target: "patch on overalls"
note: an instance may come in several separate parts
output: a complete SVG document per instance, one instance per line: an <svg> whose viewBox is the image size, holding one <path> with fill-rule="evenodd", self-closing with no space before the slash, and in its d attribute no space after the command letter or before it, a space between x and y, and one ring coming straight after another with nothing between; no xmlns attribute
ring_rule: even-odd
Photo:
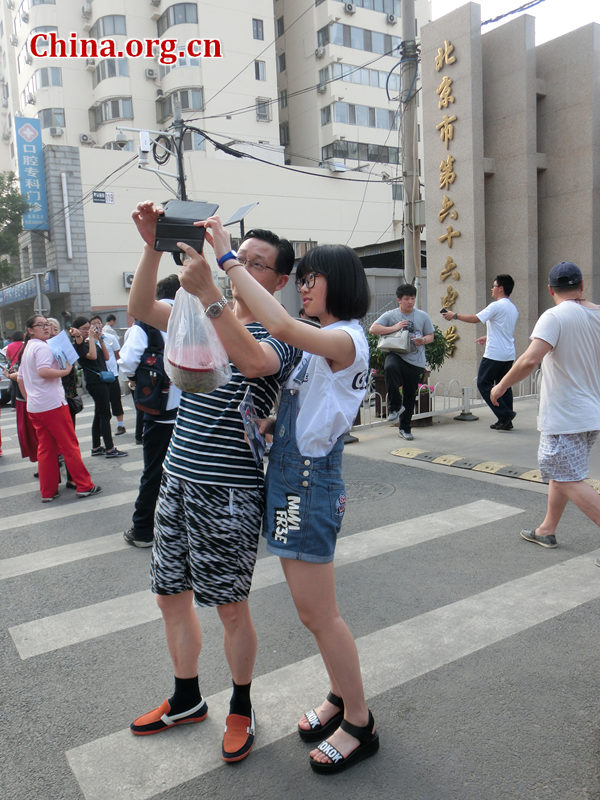
<svg viewBox="0 0 600 800"><path fill-rule="evenodd" d="M274 527L273 540L286 544L287 542L287 535L289 530L300 530L301 521L300 512L300 497L292 494L286 494L286 508L274 508Z"/></svg>
<svg viewBox="0 0 600 800"><path fill-rule="evenodd" d="M346 497L345 493L339 495L336 501L336 514L340 517L344 515L345 511L346 501Z"/></svg>

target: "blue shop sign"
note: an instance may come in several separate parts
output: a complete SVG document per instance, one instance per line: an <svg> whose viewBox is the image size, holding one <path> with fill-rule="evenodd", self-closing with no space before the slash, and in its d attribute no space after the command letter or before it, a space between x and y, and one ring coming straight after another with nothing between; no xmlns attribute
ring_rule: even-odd
<svg viewBox="0 0 600 800"><path fill-rule="evenodd" d="M36 298L37 293L35 276L18 283L0 289L0 307L10 305L27 300ZM57 293L58 289L57 273L54 269L46 273L41 280L41 290L43 294Z"/></svg>
<svg viewBox="0 0 600 800"><path fill-rule="evenodd" d="M28 230L48 230L49 226L41 131L40 120L36 118L26 118L14 117L16 132L18 171L21 192L30 204L30 209L23 215L23 229Z"/></svg>

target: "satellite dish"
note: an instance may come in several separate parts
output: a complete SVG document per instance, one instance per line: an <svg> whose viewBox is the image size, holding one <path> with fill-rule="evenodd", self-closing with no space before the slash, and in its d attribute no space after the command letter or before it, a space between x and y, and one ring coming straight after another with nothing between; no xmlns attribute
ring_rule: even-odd
<svg viewBox="0 0 600 800"><path fill-rule="evenodd" d="M40 298L41 302L41 308L38 304L38 299L35 300L34 305L34 314L46 316L50 312L51 306L50 300L46 294L42 294Z"/></svg>

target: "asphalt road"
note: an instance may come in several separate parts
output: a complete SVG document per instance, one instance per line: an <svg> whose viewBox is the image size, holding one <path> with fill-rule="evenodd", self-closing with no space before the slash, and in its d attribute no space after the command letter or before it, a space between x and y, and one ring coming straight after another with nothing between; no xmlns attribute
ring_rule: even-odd
<svg viewBox="0 0 600 800"><path fill-rule="evenodd" d="M172 690L172 672L158 613L148 589L149 551L126 547L120 534L128 526L139 479L141 452L129 432L115 441L130 454L120 461L85 457L94 478L105 490L97 497L78 500L65 488L52 504L41 505L32 466L19 459L12 410L2 409L3 457L0 461L2 724L2 796L10 800L136 800L159 797L163 800L305 797L398 800L493 800L497 798L584 800L600 799L600 751L598 673L600 634L600 570L592 564L600 552L598 530L574 508L566 509L560 548L548 551L519 539L518 531L540 519L545 506L545 486L398 458L390 453L400 443L390 430L378 429L346 449L347 510L336 558L339 603L359 645L367 695L381 735L381 749L376 756L340 776L315 776L308 766L308 749L293 732L301 711L319 703L328 686L313 641L298 621L277 561L261 548L250 602L260 642L253 689L258 728L255 750L237 766L220 762L220 744L230 684L222 649L222 631L214 610L199 609L205 638L200 664L200 685L209 705L208 721L150 737L132 737L127 728L132 718L160 703ZM88 408L77 418L83 453L90 454ZM133 431L132 412L127 412L128 429Z"/></svg>

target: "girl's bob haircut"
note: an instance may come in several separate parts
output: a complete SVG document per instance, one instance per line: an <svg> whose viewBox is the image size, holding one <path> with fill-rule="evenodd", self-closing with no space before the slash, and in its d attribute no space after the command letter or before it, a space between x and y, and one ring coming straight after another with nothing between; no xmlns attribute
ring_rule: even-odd
<svg viewBox="0 0 600 800"><path fill-rule="evenodd" d="M370 304L370 293L363 265L353 249L344 245L322 245L309 250L299 262L296 271L296 277L301 278L310 273L318 273L325 277L327 284L326 307L328 312L340 320L361 319L366 315Z"/></svg>

